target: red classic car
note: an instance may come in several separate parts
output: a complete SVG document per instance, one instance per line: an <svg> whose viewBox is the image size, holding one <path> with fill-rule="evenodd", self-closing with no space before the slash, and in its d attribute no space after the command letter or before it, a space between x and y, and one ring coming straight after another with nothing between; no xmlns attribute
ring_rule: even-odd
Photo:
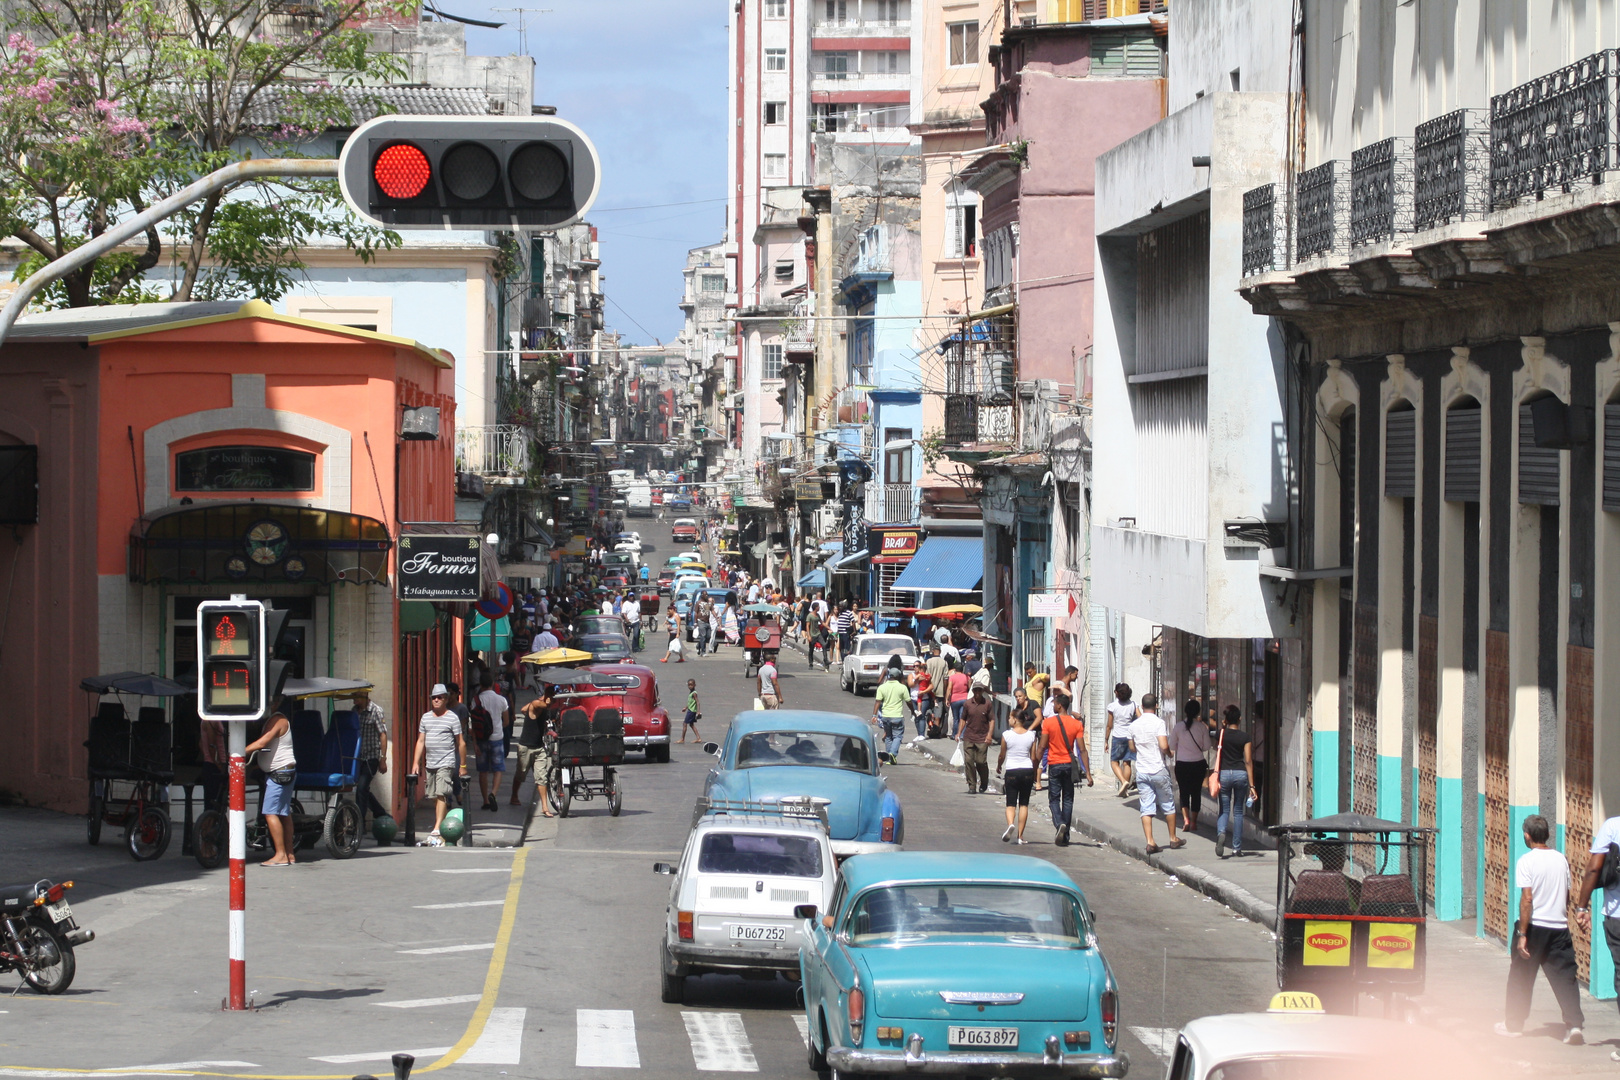
<svg viewBox="0 0 1620 1080"><path fill-rule="evenodd" d="M626 684L623 688L603 689L595 693L578 693L583 687L575 687L569 698L570 705L580 705L593 717L600 708L621 709L624 721L625 749L644 751L648 762L669 762L670 756L671 721L659 699L656 677L648 666L631 663L588 664L588 670L599 675L617 676L616 681Z"/></svg>

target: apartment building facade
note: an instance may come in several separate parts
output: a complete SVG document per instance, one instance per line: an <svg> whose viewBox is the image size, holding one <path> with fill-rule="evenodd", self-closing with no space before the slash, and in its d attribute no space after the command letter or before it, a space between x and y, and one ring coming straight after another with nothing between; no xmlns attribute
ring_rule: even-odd
<svg viewBox="0 0 1620 1080"><path fill-rule="evenodd" d="M1604 725L1620 706L1620 597L1606 571L1620 558L1620 373L1614 329L1620 323L1610 265L1617 249L1607 221L1620 201L1615 113L1617 35L1612 6L1481 5L1469 14L1306 2L1302 9L1305 53L1295 140L1302 156L1244 193L1242 292L1256 312L1274 317L1292 336L1303 438L1290 447L1302 491L1294 518L1301 615L1310 632L1311 793L1315 811L1357 810L1436 827L1432 898L1441 918L1477 917L1479 934L1506 939L1516 909L1510 867L1523 849L1521 821L1536 812L1556 823L1558 844L1579 873L1595 826L1620 808L1620 755ZM1609 994L1611 958L1582 934L1577 949L1594 994ZM1361 28L1347 47L1338 27Z"/></svg>

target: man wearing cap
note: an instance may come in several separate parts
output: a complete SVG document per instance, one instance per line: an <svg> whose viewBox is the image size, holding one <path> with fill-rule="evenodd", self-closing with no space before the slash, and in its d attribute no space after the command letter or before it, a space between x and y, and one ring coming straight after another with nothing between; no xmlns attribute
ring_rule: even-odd
<svg viewBox="0 0 1620 1080"><path fill-rule="evenodd" d="M895 759L898 755L905 722L905 712L911 699L900 668L885 668L883 680L874 695L874 707L872 722L881 727L884 737L884 748L890 759Z"/></svg>
<svg viewBox="0 0 1620 1080"><path fill-rule="evenodd" d="M362 818L361 829L364 833L365 811L368 806L374 817L388 816L388 812L371 791L374 776L387 773L386 748L388 744L388 729L382 708L370 699L370 689L358 691L352 695L353 708L359 719L361 735L357 766L357 792L363 793L361 804Z"/></svg>
<svg viewBox="0 0 1620 1080"><path fill-rule="evenodd" d="M555 649L560 646L559 639L554 635L551 622L545 622L542 626L541 632L536 637L533 643L534 651L545 651Z"/></svg>
<svg viewBox="0 0 1620 1080"><path fill-rule="evenodd" d="M440 828L448 809L458 771L462 781L466 779L465 755L466 751L460 719L449 709L450 691L443 683L435 684L431 691L431 709L421 717L413 758L416 771L425 778L424 795L435 800L435 826L424 842L426 846L443 846Z"/></svg>

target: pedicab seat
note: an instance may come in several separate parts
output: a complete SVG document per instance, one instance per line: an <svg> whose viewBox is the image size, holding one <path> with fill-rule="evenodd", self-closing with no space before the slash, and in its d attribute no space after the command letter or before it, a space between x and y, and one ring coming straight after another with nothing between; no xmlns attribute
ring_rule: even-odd
<svg viewBox="0 0 1620 1080"><path fill-rule="evenodd" d="M591 756L592 744L590 719L584 708L572 707L563 710L557 721L557 760L562 764L578 764L586 762Z"/></svg>
<svg viewBox="0 0 1620 1080"><path fill-rule="evenodd" d="M326 727L322 714L315 710L299 710L289 721L293 739L296 764L295 787L302 790L337 791L354 784L359 737L358 715L348 710L334 712L330 730Z"/></svg>
<svg viewBox="0 0 1620 1080"><path fill-rule="evenodd" d="M104 702L99 705L97 713L90 719L90 730L87 742L90 777L96 779L140 779L139 775L131 768L131 725L123 705L117 702Z"/></svg>
<svg viewBox="0 0 1620 1080"><path fill-rule="evenodd" d="M1288 905L1288 913L1322 915L1349 915L1353 913L1352 880L1342 873L1334 870L1308 869L1298 873Z"/></svg>
<svg viewBox="0 0 1620 1080"><path fill-rule="evenodd" d="M171 727L162 708L149 706L140 708L137 721L130 725L129 770L141 778L167 784L173 780Z"/></svg>
<svg viewBox="0 0 1620 1080"><path fill-rule="evenodd" d="M1361 885L1358 912L1363 915L1399 918L1419 918L1422 913L1418 904L1410 877L1403 874L1382 874L1366 876Z"/></svg>

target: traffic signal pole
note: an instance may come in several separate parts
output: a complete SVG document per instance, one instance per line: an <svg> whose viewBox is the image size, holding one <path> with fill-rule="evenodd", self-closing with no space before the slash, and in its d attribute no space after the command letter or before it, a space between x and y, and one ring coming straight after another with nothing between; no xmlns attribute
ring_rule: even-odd
<svg viewBox="0 0 1620 1080"><path fill-rule="evenodd" d="M234 1011L247 1009L245 981L245 862L246 854L245 821L246 783L245 779L247 735L245 723L228 723L227 728L229 760L228 773L229 915L229 984L227 1009Z"/></svg>
<svg viewBox="0 0 1620 1080"><path fill-rule="evenodd" d="M19 285L0 312L0 345L4 344L10 330L29 302L41 289L90 263L188 206L230 185L256 179L298 177L337 177L339 164L336 159L247 159L218 169L144 211L122 221L115 227L47 264Z"/></svg>

